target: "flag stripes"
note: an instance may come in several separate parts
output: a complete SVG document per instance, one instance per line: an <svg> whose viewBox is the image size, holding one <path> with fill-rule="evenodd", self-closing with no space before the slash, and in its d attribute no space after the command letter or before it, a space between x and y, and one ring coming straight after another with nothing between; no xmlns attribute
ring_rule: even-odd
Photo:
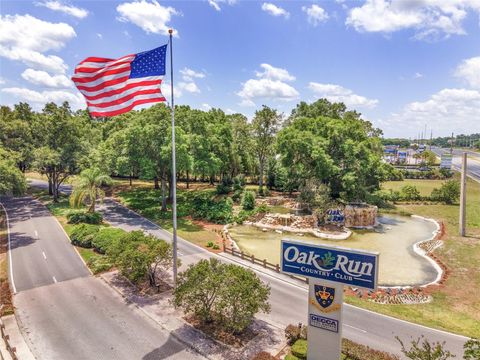
<svg viewBox="0 0 480 360"><path fill-rule="evenodd" d="M72 80L78 89L85 97L90 115L98 117L106 117L118 115L131 110L137 105L166 101L160 89L164 72L165 61L164 56L165 51L162 47L150 51L124 56L118 59L111 59L95 57L88 57L77 65ZM158 66L159 59L163 69Z"/></svg>

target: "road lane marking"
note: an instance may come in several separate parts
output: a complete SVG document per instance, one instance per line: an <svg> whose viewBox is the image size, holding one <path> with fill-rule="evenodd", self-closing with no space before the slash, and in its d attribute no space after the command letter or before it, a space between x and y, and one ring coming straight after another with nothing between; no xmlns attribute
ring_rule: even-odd
<svg viewBox="0 0 480 360"><path fill-rule="evenodd" d="M45 260L47 260L47 259L46 255L44 251L42 251L42 254Z"/></svg>
<svg viewBox="0 0 480 360"><path fill-rule="evenodd" d="M346 324L344 324L344 326L349 327L362 332L365 333L367 333L367 331L353 326Z"/></svg>
<svg viewBox="0 0 480 360"><path fill-rule="evenodd" d="M38 237L38 233L35 229L34 234L35 239L36 239L40 238Z"/></svg>
<svg viewBox="0 0 480 360"><path fill-rule="evenodd" d="M57 278L56 280L55 276L52 276L52 278L55 284L56 282L57 284Z"/></svg>
<svg viewBox="0 0 480 360"><path fill-rule="evenodd" d="M3 204L3 203L0 202L0 204L5 212L7 225L7 235L8 243L9 263L10 276L11 284L13 289L13 293L16 294L17 293L13 275L13 269L11 245L11 238L10 231L9 216L7 211Z"/></svg>

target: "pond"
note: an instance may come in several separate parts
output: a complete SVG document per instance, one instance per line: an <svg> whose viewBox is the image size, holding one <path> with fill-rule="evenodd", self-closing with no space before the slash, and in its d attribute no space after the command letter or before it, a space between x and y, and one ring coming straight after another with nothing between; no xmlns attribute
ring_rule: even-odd
<svg viewBox="0 0 480 360"><path fill-rule="evenodd" d="M380 252L379 271L379 283L383 286L398 286L421 285L434 281L437 275L436 270L428 260L414 252L413 245L417 242L431 238L432 233L436 230L436 226L433 222L417 218L393 215L378 217L379 226L373 230L356 230L349 239L338 241L320 239L311 235L302 236L292 233L279 234L271 230L264 232L257 227L246 225L234 226L229 229L230 234L242 251L268 261L275 264L280 263L280 242L283 237L313 243L374 251Z"/></svg>

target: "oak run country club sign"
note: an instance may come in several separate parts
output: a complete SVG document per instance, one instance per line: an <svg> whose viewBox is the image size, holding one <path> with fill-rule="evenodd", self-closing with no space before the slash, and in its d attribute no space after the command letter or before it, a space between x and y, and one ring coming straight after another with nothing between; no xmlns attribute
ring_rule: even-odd
<svg viewBox="0 0 480 360"><path fill-rule="evenodd" d="M378 280L378 253L375 253L332 246L317 245L285 239L281 242L281 268L282 272L294 275L306 276L309 280L308 315L308 360L340 360L341 352L343 292L343 284L374 290L376 289Z"/></svg>

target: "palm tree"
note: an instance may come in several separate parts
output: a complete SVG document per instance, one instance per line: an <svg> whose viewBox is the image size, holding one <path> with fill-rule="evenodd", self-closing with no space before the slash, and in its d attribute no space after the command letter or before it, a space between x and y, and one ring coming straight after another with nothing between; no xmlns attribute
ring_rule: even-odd
<svg viewBox="0 0 480 360"><path fill-rule="evenodd" d="M106 196L104 192L101 188L101 185L106 184L110 184L112 180L109 176L103 173L97 168L90 168L82 171L74 185L74 189L70 197L70 205L73 207L79 207L85 203L89 203L88 212L91 213L95 212L95 204L97 199L102 199Z"/></svg>

